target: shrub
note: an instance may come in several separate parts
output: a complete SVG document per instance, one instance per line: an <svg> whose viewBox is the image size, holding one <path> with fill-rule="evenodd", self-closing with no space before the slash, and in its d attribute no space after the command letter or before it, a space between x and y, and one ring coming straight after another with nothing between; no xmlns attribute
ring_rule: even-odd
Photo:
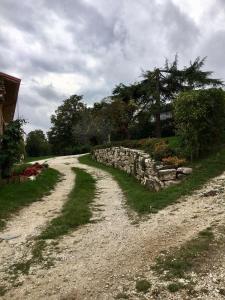
<svg viewBox="0 0 225 300"><path fill-rule="evenodd" d="M169 144L164 140L162 140L158 142L154 145L153 150L153 157L157 160L162 160L164 158L169 156L173 154L172 151L172 150L169 146Z"/></svg>
<svg viewBox="0 0 225 300"><path fill-rule="evenodd" d="M0 146L0 177L5 178L10 177L12 173L12 169L14 164L20 161L22 155L24 155L23 138L23 136L24 132L22 127L25 122L23 119L17 119L19 120L12 121L7 125L3 134L1 137Z"/></svg>
<svg viewBox="0 0 225 300"><path fill-rule="evenodd" d="M211 150L214 147L224 142L225 134L225 92L221 89L211 88L213 89L189 91L179 94L174 103L174 114L177 131L177 133L180 137L185 154L192 159L197 158Z"/></svg>
<svg viewBox="0 0 225 300"><path fill-rule="evenodd" d="M186 159L182 158L178 158L177 156L168 156L170 157L162 158L162 162L168 165L170 165L176 167L182 166L186 163Z"/></svg>

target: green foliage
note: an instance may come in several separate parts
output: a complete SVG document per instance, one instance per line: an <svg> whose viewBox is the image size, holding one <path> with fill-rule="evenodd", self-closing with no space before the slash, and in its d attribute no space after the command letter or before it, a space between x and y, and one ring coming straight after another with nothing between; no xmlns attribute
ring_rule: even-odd
<svg viewBox="0 0 225 300"><path fill-rule="evenodd" d="M155 116L156 130L156 136L159 137L161 136L161 125L160 116L162 104L166 102L171 102L178 93L182 91L192 90L198 88L203 88L206 86L222 86L222 81L218 79L211 78L212 72L210 71L202 71L202 66L203 68L205 62L205 58L201 59L198 57L193 61L195 62L190 62L190 66L184 68L180 70L178 68L178 58L176 55L174 61L170 64L167 59L164 68L156 68L153 70L144 72L142 75L143 79L140 85L142 92L142 100L146 105L150 105L152 112Z"/></svg>
<svg viewBox="0 0 225 300"><path fill-rule="evenodd" d="M220 144L223 144L225 139L225 92L221 89L216 89L212 89L191 91L181 93L176 99L174 103L174 113L177 129L177 133L180 137L185 154L189 157L196 158L206 153L214 147Z"/></svg>
<svg viewBox="0 0 225 300"><path fill-rule="evenodd" d="M57 217L53 219L47 227L38 238L43 239L54 239L59 237L78 227L80 225L85 224L89 222L92 215L90 204L93 200L95 195L95 179L89 174L83 170L78 168L72 168L76 173L76 180L75 185L69 196L68 201L64 205L61 214Z"/></svg>
<svg viewBox="0 0 225 300"><path fill-rule="evenodd" d="M91 147L92 146L88 145L83 144L85 145L70 146L69 148L69 146L65 148L62 154L65 155L73 155L87 153L91 151Z"/></svg>
<svg viewBox="0 0 225 300"><path fill-rule="evenodd" d="M35 201L39 200L53 188L57 182L59 180L60 176L59 172L53 169L46 169L38 176L36 180L32 181L28 181L21 183L8 184L1 187L0 200L0 228L3 228L5 224L5 221L9 218L11 214L16 212L19 209Z"/></svg>
<svg viewBox="0 0 225 300"><path fill-rule="evenodd" d="M136 290L139 292L147 293L149 290L151 286L151 285L147 280L143 279L144 280L138 280L136 283Z"/></svg>
<svg viewBox="0 0 225 300"><path fill-rule="evenodd" d="M120 170L104 165L93 160L90 155L83 156L79 158L79 162L108 171L117 180L123 191L128 205L137 212L141 214L156 212L175 202L182 196L189 195L195 190L199 188L210 179L218 176L225 171L225 150L223 149L218 152L213 154L207 158L195 162L192 166L194 170L192 174L190 175L183 181L177 185L171 186L158 192L151 192L139 183L135 178Z"/></svg>
<svg viewBox="0 0 225 300"><path fill-rule="evenodd" d="M41 130L36 130L29 132L29 134L27 135L26 144L26 152L29 157L34 157L45 156L50 154L50 146L47 140L43 131Z"/></svg>
<svg viewBox="0 0 225 300"><path fill-rule="evenodd" d="M49 141L52 146L53 154L71 154L76 152L73 149L82 145L96 145L108 142L126 139L137 139L158 136L168 137L175 134L174 120L171 115L172 109L171 104L179 92L202 88L212 86L222 86L221 80L211 78L212 72L202 70L206 59L197 58L186 67L178 68L178 59L176 56L172 64L167 61L163 68L156 68L143 72L141 80L137 82L127 85L121 83L114 88L111 95L98 102L96 102L92 108L86 106L82 101L82 96L74 95L67 99L60 105L51 118L52 127L48 133L48 137ZM169 113L162 116L161 113Z"/></svg>
<svg viewBox="0 0 225 300"><path fill-rule="evenodd" d="M31 165L27 163L23 163L25 164L18 164L13 166L12 170L14 175L19 175L29 166Z"/></svg>
<svg viewBox="0 0 225 300"><path fill-rule="evenodd" d="M52 126L48 133L48 137L49 141L52 146L52 150L54 154L64 154L64 149L67 147L77 145L76 141L73 138L73 129L78 123L81 118L81 115L86 108L82 102L82 96L74 95L69 98L65 100L62 105L57 108L54 115L51 116L51 120Z"/></svg>
<svg viewBox="0 0 225 300"><path fill-rule="evenodd" d="M23 142L23 136L24 132L22 128L22 127L25 122L24 120L19 119L9 123L6 127L6 128L1 138L0 149L0 165L1 177L6 178L4 177L8 177L11 175L12 171L13 164L20 161L21 157L24 153Z"/></svg>

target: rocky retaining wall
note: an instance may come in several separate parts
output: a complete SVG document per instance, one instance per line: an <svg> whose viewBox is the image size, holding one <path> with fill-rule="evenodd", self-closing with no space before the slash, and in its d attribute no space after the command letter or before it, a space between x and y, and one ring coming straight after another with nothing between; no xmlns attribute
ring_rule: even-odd
<svg viewBox="0 0 225 300"><path fill-rule="evenodd" d="M165 166L151 158L149 154L145 153L144 151L121 147L110 147L112 148L98 149L93 150L93 158L102 163L120 169L137 178L140 182L151 190L157 191L172 184L178 183L181 177L185 174L190 174L192 170L189 168L180 168L176 169L169 166Z"/></svg>

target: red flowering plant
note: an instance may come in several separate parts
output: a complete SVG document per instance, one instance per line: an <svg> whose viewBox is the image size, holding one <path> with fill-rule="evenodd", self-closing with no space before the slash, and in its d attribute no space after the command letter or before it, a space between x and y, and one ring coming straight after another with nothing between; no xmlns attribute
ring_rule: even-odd
<svg viewBox="0 0 225 300"><path fill-rule="evenodd" d="M36 164L30 166L25 169L21 175L29 177L32 176L36 176L40 173L43 168L43 166L38 163L34 163Z"/></svg>

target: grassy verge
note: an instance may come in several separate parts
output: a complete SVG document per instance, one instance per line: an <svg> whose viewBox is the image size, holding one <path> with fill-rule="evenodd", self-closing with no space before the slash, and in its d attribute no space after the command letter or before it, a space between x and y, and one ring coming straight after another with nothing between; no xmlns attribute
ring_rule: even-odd
<svg viewBox="0 0 225 300"><path fill-rule="evenodd" d="M39 200L52 189L53 189L60 177L60 172L50 168L45 170L39 175L35 181L28 181L21 183L8 184L1 187L0 198L0 229L3 229L6 221L10 216L10 215L26 205L28 205L33 202Z"/></svg>
<svg viewBox="0 0 225 300"><path fill-rule="evenodd" d="M179 184L169 187L158 192L151 192L143 186L133 177L120 170L104 165L93 160L90 155L83 156L79 158L80 162L109 172L118 182L124 192L127 199L127 204L136 211L141 214L153 212L156 212L177 201L182 196L190 194L195 190L199 188L210 179L221 174L221 173L225 171L225 150L223 149L216 153L212 154L212 155L193 164L194 172Z"/></svg>
<svg viewBox="0 0 225 300"><path fill-rule="evenodd" d="M171 292L175 292L185 287L190 288L191 284L191 279L189 275L191 271L197 271L199 266L205 261L207 256L210 252L210 250L213 245L214 239L214 235L210 228L200 232L197 237L194 238L187 242L178 249L171 254L162 255L157 258L156 264L153 268L156 273L163 279L170 282L168 285L168 290ZM187 280L185 285L179 281L181 279Z"/></svg>
<svg viewBox="0 0 225 300"><path fill-rule="evenodd" d="M76 180L75 185L69 196L68 201L64 205L61 214L57 217L53 219L39 237L41 239L54 239L66 234L71 230L74 229L80 225L88 223L92 215L90 207L90 203L92 202L95 195L95 181L93 177L89 174L83 170L78 168L72 168L76 173Z"/></svg>

